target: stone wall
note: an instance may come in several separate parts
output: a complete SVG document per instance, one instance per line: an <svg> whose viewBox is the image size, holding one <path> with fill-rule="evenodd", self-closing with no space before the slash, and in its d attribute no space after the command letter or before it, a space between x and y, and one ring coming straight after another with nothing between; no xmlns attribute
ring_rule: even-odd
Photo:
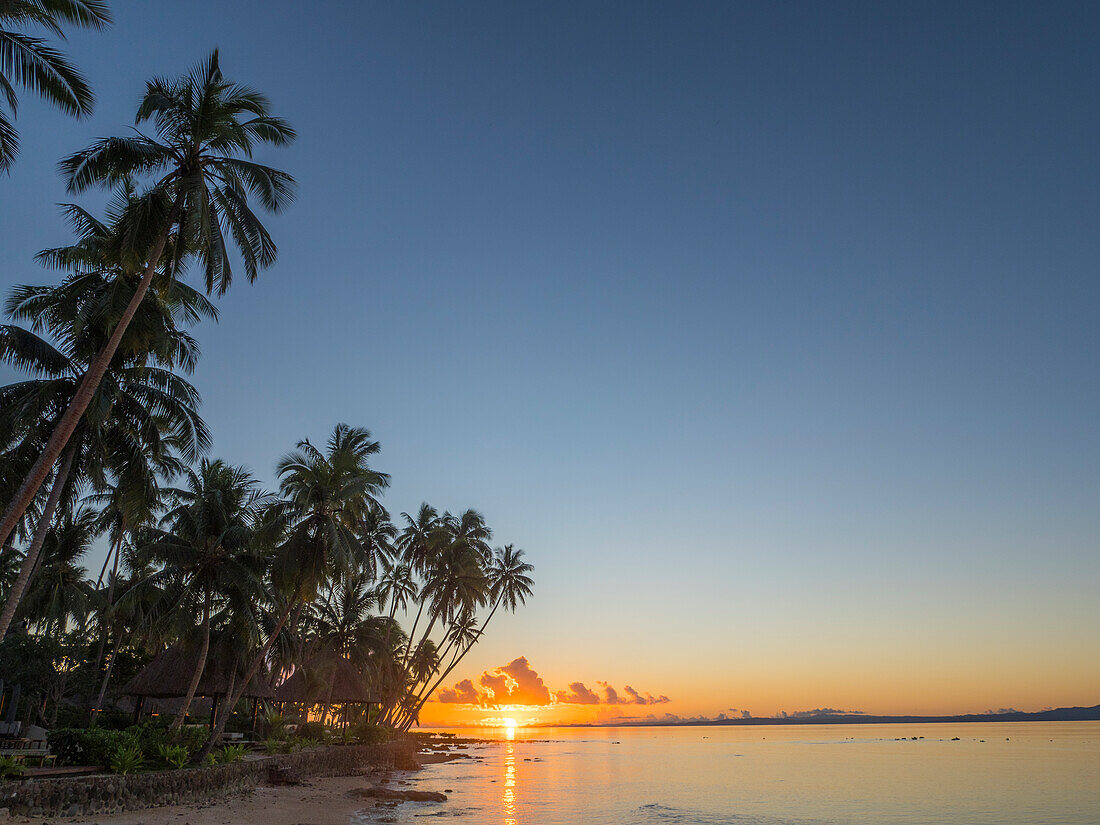
<svg viewBox="0 0 1100 825"><path fill-rule="evenodd" d="M209 767L141 773L123 776L103 775L49 779L47 778L0 782L0 808L7 808L10 813L27 816L76 816L132 810L212 799L250 791L265 779L273 769L284 768L301 777L354 775L371 768L405 769L417 767L415 744L408 739L384 744L335 746Z"/></svg>

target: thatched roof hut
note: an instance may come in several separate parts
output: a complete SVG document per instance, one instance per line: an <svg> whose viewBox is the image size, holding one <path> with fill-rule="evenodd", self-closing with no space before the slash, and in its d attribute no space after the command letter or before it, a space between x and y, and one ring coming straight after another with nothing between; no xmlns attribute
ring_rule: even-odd
<svg viewBox="0 0 1100 825"><path fill-rule="evenodd" d="M156 656L147 666L125 685L123 691L124 695L154 698L168 698L185 696L198 663L198 650L178 644L170 647ZM246 669L244 662L238 665L235 679L231 679L232 669L211 652L206 662L195 696L224 696L229 692L231 680L236 686L237 680L244 677ZM275 693L266 674L261 672L254 677L241 695L248 698L270 699Z"/></svg>
<svg viewBox="0 0 1100 825"><path fill-rule="evenodd" d="M366 704L374 701L364 680L348 660L340 660L337 664L331 681L332 685L331 702L337 704ZM302 703L306 702L319 703L328 698L328 679L324 679L323 685L319 686L308 678L304 668L297 668L294 673L275 689L274 700L278 702Z"/></svg>

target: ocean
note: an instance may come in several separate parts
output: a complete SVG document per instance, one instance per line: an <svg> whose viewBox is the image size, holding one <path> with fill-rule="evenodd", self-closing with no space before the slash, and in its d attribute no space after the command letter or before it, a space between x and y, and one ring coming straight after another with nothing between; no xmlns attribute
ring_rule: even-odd
<svg viewBox="0 0 1100 825"><path fill-rule="evenodd" d="M366 808L353 818L353 825L380 823L423 823L429 817L478 825L817 825L1098 825L1100 821L1100 722L612 728L548 728L452 731L459 736L494 737L494 741L468 745L469 758L428 766L393 787L448 792L446 803L414 803Z"/></svg>

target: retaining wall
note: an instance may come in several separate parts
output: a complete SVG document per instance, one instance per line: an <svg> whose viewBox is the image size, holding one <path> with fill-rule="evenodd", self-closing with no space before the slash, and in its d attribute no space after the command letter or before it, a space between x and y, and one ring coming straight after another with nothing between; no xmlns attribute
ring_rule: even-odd
<svg viewBox="0 0 1100 825"><path fill-rule="evenodd" d="M371 768L404 769L417 767L415 744L408 739L383 744L334 746L216 766L132 774L33 779L0 782L0 808L6 807L11 814L30 816L77 816L125 811L206 800L250 791L263 781L273 769L285 768L302 777L339 776L354 775Z"/></svg>

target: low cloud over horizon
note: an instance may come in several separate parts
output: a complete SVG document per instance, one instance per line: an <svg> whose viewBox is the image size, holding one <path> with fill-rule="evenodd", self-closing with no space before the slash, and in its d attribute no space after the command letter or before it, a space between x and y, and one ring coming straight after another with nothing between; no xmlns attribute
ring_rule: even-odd
<svg viewBox="0 0 1100 825"><path fill-rule="evenodd" d="M482 673L476 685L471 679L465 679L439 691L437 702L443 703L477 705L483 707L514 706L544 706L554 704L597 705L647 705L664 704L671 701L668 696L639 691L627 684L620 691L607 682L597 680L598 691L591 689L581 681L570 682L567 689L551 691L530 664L525 656L521 656L506 665Z"/></svg>

